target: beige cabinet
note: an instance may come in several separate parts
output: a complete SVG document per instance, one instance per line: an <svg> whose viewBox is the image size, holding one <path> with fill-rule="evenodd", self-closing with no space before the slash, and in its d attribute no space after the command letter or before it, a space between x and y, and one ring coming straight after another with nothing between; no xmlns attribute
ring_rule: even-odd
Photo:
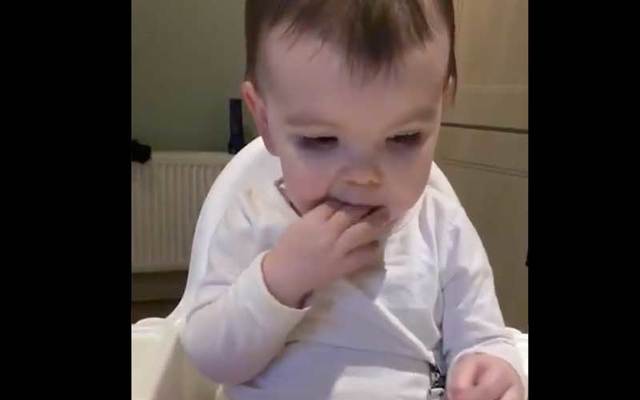
<svg viewBox="0 0 640 400"><path fill-rule="evenodd" d="M455 0L457 33L456 53L460 78L457 99L454 107L448 111L445 118L447 122L476 126L504 128L513 128L526 131L528 127L528 0L523 0Z"/></svg>
<svg viewBox="0 0 640 400"><path fill-rule="evenodd" d="M493 267L498 295L508 325L527 330L528 324L528 270L525 264L528 242L528 2L524 0L455 0L457 27L457 50L459 78L458 94L454 105L445 112L436 160L452 183L483 241Z"/></svg>

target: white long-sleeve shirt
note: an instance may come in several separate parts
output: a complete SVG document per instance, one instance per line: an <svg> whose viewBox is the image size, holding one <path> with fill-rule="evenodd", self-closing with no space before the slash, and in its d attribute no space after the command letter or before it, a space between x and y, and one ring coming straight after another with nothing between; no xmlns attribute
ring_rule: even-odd
<svg viewBox="0 0 640 400"><path fill-rule="evenodd" d="M416 204L393 229L385 244L384 265L360 271L354 276L336 281L325 289L314 292L302 309L289 308L273 297L265 286L261 266L263 257L275 244L288 225L299 218L274 184L268 184L242 192L220 221L210 244L207 276L198 291L182 333L185 350L197 367L214 381L224 384L224 397L233 400L264 399L425 399L430 386L429 364L437 363L444 372L449 371L459 357L470 352L488 353L506 360L520 375L526 387L522 363L512 338L505 327L495 293L492 272L482 243L462 207L440 193L428 188Z"/></svg>

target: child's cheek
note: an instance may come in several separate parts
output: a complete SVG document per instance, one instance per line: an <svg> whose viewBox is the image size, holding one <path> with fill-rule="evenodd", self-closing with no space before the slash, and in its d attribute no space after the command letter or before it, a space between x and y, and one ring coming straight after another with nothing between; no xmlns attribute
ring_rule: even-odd
<svg viewBox="0 0 640 400"><path fill-rule="evenodd" d="M424 190L424 186L416 185L405 186L399 185L394 188L392 193L390 193L391 197L390 208L392 218L398 218L400 217L415 205Z"/></svg>
<svg viewBox="0 0 640 400"><path fill-rule="evenodd" d="M320 177L305 174L303 170L299 170L285 175L285 183L290 199L301 213L305 213L316 206L318 202L325 198L327 194L327 190L323 182Z"/></svg>

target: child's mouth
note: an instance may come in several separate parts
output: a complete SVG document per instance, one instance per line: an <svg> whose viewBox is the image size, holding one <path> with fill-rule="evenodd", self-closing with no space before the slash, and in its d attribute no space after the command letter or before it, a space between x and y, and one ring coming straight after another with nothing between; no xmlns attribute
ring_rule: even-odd
<svg viewBox="0 0 640 400"><path fill-rule="evenodd" d="M331 198L334 202L335 201L340 204L347 205L345 206L357 207L370 208L362 218L364 218L372 214L382 208L383 206L379 205L363 204L352 203L340 200L341 199Z"/></svg>

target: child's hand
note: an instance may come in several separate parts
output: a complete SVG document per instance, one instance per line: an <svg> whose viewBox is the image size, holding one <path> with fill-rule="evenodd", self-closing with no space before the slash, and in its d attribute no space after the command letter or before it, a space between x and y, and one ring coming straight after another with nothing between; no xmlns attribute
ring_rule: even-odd
<svg viewBox="0 0 640 400"><path fill-rule="evenodd" d="M377 240L389 227L389 212L383 207L367 215L372 207L354 206L329 202L318 206L304 215L300 220L288 227L274 248L265 256L262 266L266 285L274 297L287 306L298 307L306 294L358 269L374 265L382 259L382 247Z"/></svg>
<svg viewBox="0 0 640 400"><path fill-rule="evenodd" d="M452 374L447 383L447 400L524 400L524 389L520 378L514 369L504 360L487 354L469 354L461 358L454 367Z"/></svg>

